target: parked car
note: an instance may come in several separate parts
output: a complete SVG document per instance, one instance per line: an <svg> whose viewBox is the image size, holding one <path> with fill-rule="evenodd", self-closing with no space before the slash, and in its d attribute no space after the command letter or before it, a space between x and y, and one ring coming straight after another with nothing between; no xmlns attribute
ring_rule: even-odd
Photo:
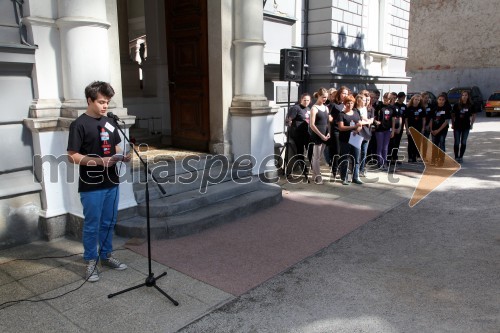
<svg viewBox="0 0 500 333"><path fill-rule="evenodd" d="M468 91L470 96L473 103L476 107L478 112L482 111L484 105L483 104L483 98L482 94L480 90L477 86L471 86L469 87L458 87L452 88L447 92L449 102L453 105L457 103L461 96L462 91Z"/></svg>
<svg viewBox="0 0 500 333"><path fill-rule="evenodd" d="M432 92L428 91L423 91L429 94L429 104L432 105L436 105L437 101L437 98ZM408 92L406 96L406 102L408 103L413 95L418 94L424 93L422 92Z"/></svg>
<svg viewBox="0 0 500 333"><path fill-rule="evenodd" d="M487 117L489 117L493 114L496 113L500 113L500 91L495 91L488 99L485 105L485 113Z"/></svg>

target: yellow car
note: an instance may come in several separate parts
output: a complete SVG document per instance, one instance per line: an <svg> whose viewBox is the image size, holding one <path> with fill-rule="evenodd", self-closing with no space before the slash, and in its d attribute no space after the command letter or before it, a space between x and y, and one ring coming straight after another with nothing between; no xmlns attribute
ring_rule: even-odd
<svg viewBox="0 0 500 333"><path fill-rule="evenodd" d="M495 113L500 113L500 91L495 91L488 99L485 105L485 110L487 118L488 117Z"/></svg>

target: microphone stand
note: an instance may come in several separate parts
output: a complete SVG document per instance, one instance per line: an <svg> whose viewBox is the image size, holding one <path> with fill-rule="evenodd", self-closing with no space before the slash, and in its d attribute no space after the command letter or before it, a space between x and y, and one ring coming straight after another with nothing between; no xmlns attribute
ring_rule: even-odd
<svg viewBox="0 0 500 333"><path fill-rule="evenodd" d="M111 298L129 291L137 289L144 286L149 287L153 287L156 289L171 301L176 307L180 304L171 297L159 287L156 285L156 281L168 274L165 272L156 277L152 271L151 248L150 214L148 178L149 173L154 181L155 181L163 195L167 194L163 188L152 173L147 164L142 158L122 129L118 123L119 118L115 116L111 118L117 126L117 127L122 134L124 138L129 144L134 152L141 162L144 168L144 172L146 183L146 187L145 191L146 195L146 208L147 230L148 261L148 265L149 273L144 283L131 287L115 293L109 294L107 298Z"/></svg>

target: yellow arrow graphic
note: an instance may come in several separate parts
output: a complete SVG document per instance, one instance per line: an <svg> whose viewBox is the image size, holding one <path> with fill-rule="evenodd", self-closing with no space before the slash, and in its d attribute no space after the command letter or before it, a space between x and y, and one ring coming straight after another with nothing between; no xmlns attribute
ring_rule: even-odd
<svg viewBox="0 0 500 333"><path fill-rule="evenodd" d="M409 202L409 206L413 207L422 200L448 178L454 175L461 167L461 165L434 144L413 127L410 127L410 133L424 163L424 169L419 182Z"/></svg>

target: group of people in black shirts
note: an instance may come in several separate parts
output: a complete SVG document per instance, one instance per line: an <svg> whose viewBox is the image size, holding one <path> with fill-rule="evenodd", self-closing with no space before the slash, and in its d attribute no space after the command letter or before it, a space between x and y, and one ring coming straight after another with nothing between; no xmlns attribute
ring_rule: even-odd
<svg viewBox="0 0 500 333"><path fill-rule="evenodd" d="M314 93L315 103L310 107L311 97L307 92L301 95L299 103L289 109L286 117L289 137L295 143L297 155L289 161L303 166L302 171L308 177L309 171L305 162L304 153L307 146L307 155L311 165L312 180L317 184L323 184L320 168L320 160L323 155L330 168L333 175L342 180L342 184L349 185L349 170L352 174L352 183L363 184L361 178L366 176L366 164L371 161L378 170L387 171L390 166L402 163L398 155L401 140L405 129L408 139L408 163L415 163L424 159L432 164L440 165L444 162L445 142L450 124L454 134L454 147L455 161L462 163L469 133L473 126L476 116L476 109L467 90L462 93L459 102L452 106L448 101L446 93L440 93L434 106L430 103L428 93L414 94L406 105L406 93L385 92L381 102L379 90L363 90L354 95L349 88L342 86L338 90L321 88ZM429 156L420 156L417 146L410 132L411 126L427 138L431 137L432 141L439 149L434 148ZM421 151L426 152L428 147L422 147Z"/></svg>

